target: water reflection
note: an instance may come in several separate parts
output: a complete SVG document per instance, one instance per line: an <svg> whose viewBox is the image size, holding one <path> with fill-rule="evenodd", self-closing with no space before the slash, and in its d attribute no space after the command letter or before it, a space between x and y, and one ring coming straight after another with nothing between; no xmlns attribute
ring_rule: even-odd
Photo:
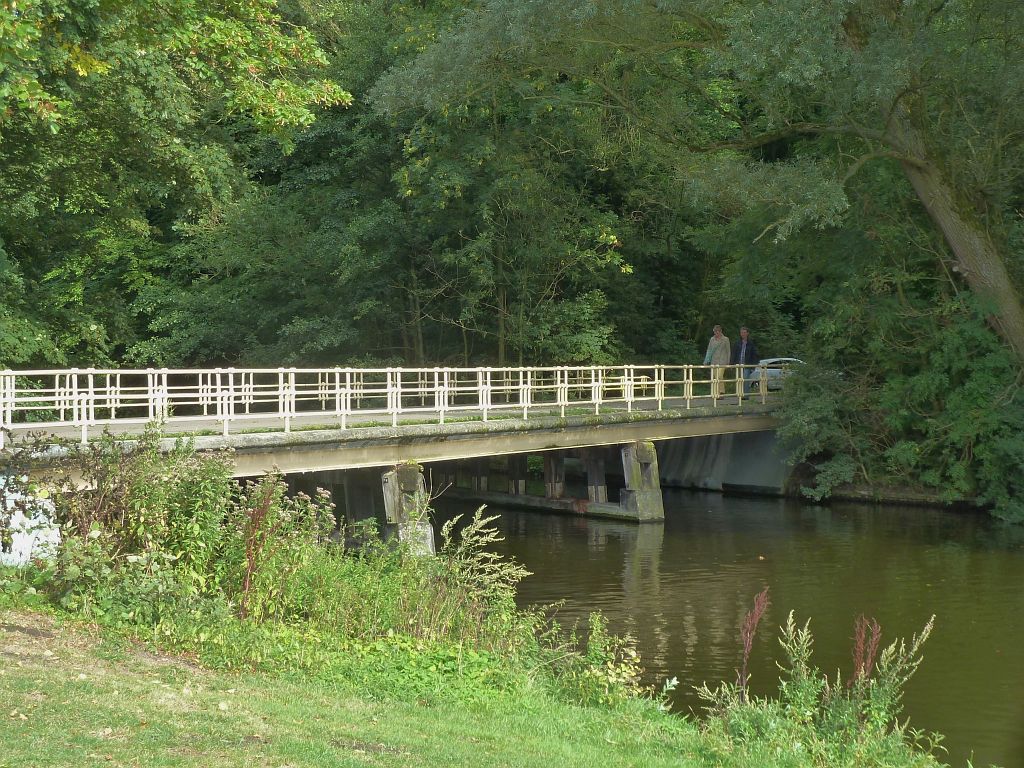
<svg viewBox="0 0 1024 768"><path fill-rule="evenodd" d="M981 516L919 509L854 505L810 506L789 501L724 497L718 494L666 492L666 524L635 525L521 512L505 512L499 520L507 541L501 546L535 573L523 583L519 599L532 605L566 601L560 612L563 621L584 620L590 611L602 610L616 631L635 634L652 683L674 675L682 681L675 703L682 711L700 705L691 686L733 678L739 662L739 627L755 593L770 585L773 603L765 617L752 657L752 689L763 694L775 690L779 652L776 631L792 609L800 620L811 618L816 640L816 663L826 671L849 670L853 619L861 613L876 617L884 628L883 642L918 631L933 612L938 618L935 632L925 649L926 661L907 691L906 708L913 726L945 733L952 765L964 765L973 748L974 764L1024 765L1024 614L1024 530L1001 525Z"/></svg>

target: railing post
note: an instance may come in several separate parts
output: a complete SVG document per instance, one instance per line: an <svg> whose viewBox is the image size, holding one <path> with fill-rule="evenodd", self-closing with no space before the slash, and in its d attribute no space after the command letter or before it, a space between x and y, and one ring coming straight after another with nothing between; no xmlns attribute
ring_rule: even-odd
<svg viewBox="0 0 1024 768"><path fill-rule="evenodd" d="M170 373L168 368L161 368L158 374L158 397L157 402L158 406L156 416L157 420L162 423L166 423L170 417L172 405L172 397L169 379Z"/></svg>
<svg viewBox="0 0 1024 768"><path fill-rule="evenodd" d="M5 447L6 434L4 430L10 428L13 424L13 417L15 393L15 379L14 375L4 374L0 378L0 451Z"/></svg>
<svg viewBox="0 0 1024 768"><path fill-rule="evenodd" d="M86 375L87 391L84 406L84 416L81 441L83 444L88 442L88 427L95 422L95 374L93 368L88 368Z"/></svg>
<svg viewBox="0 0 1024 768"><path fill-rule="evenodd" d="M284 419L284 432L290 432L291 418L290 420L288 389L288 379L284 368L278 368L278 416Z"/></svg>
<svg viewBox="0 0 1024 768"><path fill-rule="evenodd" d="M633 409L633 401L635 397L634 372L634 366L630 365L623 368L623 386L624 394L627 404L627 412L631 413Z"/></svg>
<svg viewBox="0 0 1024 768"><path fill-rule="evenodd" d="M480 369L478 376L478 380L480 388L479 392L481 399L482 419L485 423L488 419L488 412L491 405L491 368Z"/></svg>
<svg viewBox="0 0 1024 768"><path fill-rule="evenodd" d="M222 371L219 367L206 375L206 401L203 406L203 416L209 415L208 410L209 404L213 404L215 419L221 421L223 431L223 406L221 389L223 380ZM203 383L203 377L201 374L200 379L200 386L202 389Z"/></svg>
<svg viewBox="0 0 1024 768"><path fill-rule="evenodd" d="M351 369L345 368L345 388L342 397L342 408L341 423L342 429L347 428L348 415L352 412L352 397L353 373Z"/></svg>
<svg viewBox="0 0 1024 768"><path fill-rule="evenodd" d="M444 385L444 377L440 367L434 367L433 372L434 408L438 415L438 424L444 424L445 416L445 407L446 393Z"/></svg>
<svg viewBox="0 0 1024 768"><path fill-rule="evenodd" d="M106 378L107 404L109 408L110 420L112 421L116 420L116 410L120 404L121 394L121 373L111 374L108 373Z"/></svg>
<svg viewBox="0 0 1024 768"><path fill-rule="evenodd" d="M317 370L317 395L321 411L326 410L326 405L331 389L330 383L332 370Z"/></svg>
<svg viewBox="0 0 1024 768"><path fill-rule="evenodd" d="M146 377L147 385L146 392L147 418L151 423L155 417L155 405L153 399L153 395L155 388L155 373L153 368L146 368Z"/></svg>
<svg viewBox="0 0 1024 768"><path fill-rule="evenodd" d="M442 371L441 408L441 416L440 423L445 423L446 413L450 405L449 399L451 394L451 370L445 367Z"/></svg>
<svg viewBox="0 0 1024 768"><path fill-rule="evenodd" d="M339 367L335 366L330 373L330 379L333 383L332 392L333 392L334 410L335 417L341 422L342 416L342 394L341 371Z"/></svg>
<svg viewBox="0 0 1024 768"><path fill-rule="evenodd" d="M387 375L388 409L392 417L392 426L397 428L398 420L398 414L400 407L401 388L400 390L401 380L400 368L398 372L392 368L387 368Z"/></svg>
<svg viewBox="0 0 1024 768"><path fill-rule="evenodd" d="M603 377L603 367L595 366L591 368L591 382L592 402L594 406L594 414L599 416L602 397Z"/></svg>
<svg viewBox="0 0 1024 768"><path fill-rule="evenodd" d="M664 365L657 365L654 370L655 380L655 395L657 402L657 409L660 413L663 409L663 402L665 398L665 377L666 373Z"/></svg>
<svg viewBox="0 0 1024 768"><path fill-rule="evenodd" d="M67 409L67 386L61 387L62 374L58 373L54 375L53 386L53 392L54 404L59 412L59 420L64 423Z"/></svg>
<svg viewBox="0 0 1024 768"><path fill-rule="evenodd" d="M686 403L686 407L689 411L691 407L691 403L693 395L693 365L685 365L683 372L684 396Z"/></svg>
<svg viewBox="0 0 1024 768"><path fill-rule="evenodd" d="M198 376L198 388L199 402L202 408L203 416L209 415L208 411L212 396L211 394L214 390L213 382L215 374L200 372Z"/></svg>
<svg viewBox="0 0 1024 768"><path fill-rule="evenodd" d="M524 421L528 419L528 412L530 403L531 393L530 383L531 375L530 369L525 369L519 368L520 399L520 403L522 407L523 417Z"/></svg>
<svg viewBox="0 0 1024 768"><path fill-rule="evenodd" d="M71 368L67 375L67 388L68 396L70 400L71 420L72 425L81 427L81 406L78 388L78 368Z"/></svg>
<svg viewBox="0 0 1024 768"><path fill-rule="evenodd" d="M252 410L252 405L256 400L256 373L243 371L240 375L242 378L242 403L245 408L245 413L247 417Z"/></svg>
<svg viewBox="0 0 1024 768"><path fill-rule="evenodd" d="M223 424L223 435L228 437L230 430L229 424L235 414L235 369L231 367L227 371L228 381L228 387L225 395L226 401L225 417Z"/></svg>
<svg viewBox="0 0 1024 768"><path fill-rule="evenodd" d="M568 369L564 367L556 369L556 390L558 402L560 409L560 416L564 418L566 414L566 409L568 398L568 377L569 373Z"/></svg>
<svg viewBox="0 0 1024 768"><path fill-rule="evenodd" d="M288 427L285 431L290 431L290 426L291 420L297 415L297 395L296 370L293 366L288 372L287 401L287 405L289 417L288 422Z"/></svg>

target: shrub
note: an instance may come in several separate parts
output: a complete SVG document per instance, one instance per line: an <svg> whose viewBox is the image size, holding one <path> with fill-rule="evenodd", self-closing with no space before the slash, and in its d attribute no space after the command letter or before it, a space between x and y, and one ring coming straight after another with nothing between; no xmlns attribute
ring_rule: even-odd
<svg viewBox="0 0 1024 768"><path fill-rule="evenodd" d="M808 623L798 627L791 612L783 629L780 642L785 656L778 699L748 697L738 684L723 684L714 690L705 685L697 690L708 704L709 716L705 721L705 732L731 756L725 765L751 765L784 758L802 764L857 768L869 765L936 765L928 751L938 745L940 738L909 731L899 720L903 688L921 661L920 651L932 628L933 619L908 643L900 639L887 646L875 660L870 648L881 632L875 624L859 618L855 632L854 672L845 686L838 675L831 681L810 663L814 641Z"/></svg>
<svg viewBox="0 0 1024 768"><path fill-rule="evenodd" d="M45 580L45 591L62 608L99 621L180 635L193 619L234 613L241 621L306 627L310 632L365 641L394 636L496 652L510 658L535 646L535 616L514 606L515 589L526 570L488 551L498 536L480 509L458 531L454 521L442 529L442 545L438 558L416 557L396 541L383 542L372 529L360 530L363 546L353 553L330 541L334 513L328 493L289 495L281 476L271 475L246 484L233 481L227 456L197 454L187 441L162 446L158 430L150 427L139 441L125 445L107 435L91 445L63 445L64 458L52 468L50 482L59 488L56 509L68 538Z"/></svg>
<svg viewBox="0 0 1024 768"><path fill-rule="evenodd" d="M303 592L296 594L292 588L295 575L304 568L315 567L330 559L326 544L333 522L333 506L327 493L322 491L314 499L303 493L290 498L286 493L287 488L279 476L269 475L258 482L238 489L233 498L228 496L226 518L222 523L223 550L217 569L221 577L224 594L238 603L239 618L260 621L271 619L286 621L308 618Z"/></svg>

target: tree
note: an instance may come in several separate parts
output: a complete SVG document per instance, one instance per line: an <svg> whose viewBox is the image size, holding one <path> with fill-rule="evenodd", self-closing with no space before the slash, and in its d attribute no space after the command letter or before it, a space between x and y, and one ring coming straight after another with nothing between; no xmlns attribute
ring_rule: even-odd
<svg viewBox="0 0 1024 768"><path fill-rule="evenodd" d="M839 482L901 482L937 490L948 498L976 498L992 502L1001 516L1020 517L1013 468L1024 451L1019 435L1021 328L1017 283L1021 269L1021 82L1021 7L999 0L921 3L789 0L782 2L632 2L487 1L468 11L448 35L377 87L385 108L442 110L498 83L531 101L530 80L553 80L552 109L571 106L604 136L619 174L635 158L654 184L638 173L620 188L644 203L635 207L641 221L657 209L656 189L673 201L684 241L697 252L688 279L702 282L694 299L724 320L754 311L772 343L812 361L787 411L786 433L796 441L796 456L817 466L816 493L826 493ZM985 316L1006 346L983 326ZM671 276L686 274L676 262Z"/></svg>
<svg viewBox="0 0 1024 768"><path fill-rule="evenodd" d="M147 315L162 317L156 336L135 346L135 360L298 360L404 362L417 365L441 362L572 362L608 359L614 346L612 326L604 312L608 274L622 274L614 211L609 210L587 167L564 164L551 143L580 141L570 109L559 113L559 137L538 119L546 104L524 104L500 88L481 93L447 113L410 110L398 115L381 113L370 104L376 84L391 66L413 58L465 6L450 2L394 4L373 0L311 7L309 23L360 100L352 109L326 111L314 126L297 138L294 151L286 158L258 157L252 166L263 188L239 205L223 208L188 235L179 252L185 269L146 291ZM333 33L340 22L349 34Z"/></svg>
<svg viewBox="0 0 1024 768"><path fill-rule="evenodd" d="M34 0L0 5L0 166L0 241L7 278L24 286L23 301L8 308L1 337L23 339L30 328L33 341L0 346L6 364L33 362L107 362L134 340L140 329L130 304L132 296L161 268L164 244L175 239L175 227L201 210L229 201L247 182L239 168L254 128L289 142L291 131L313 121L316 105L344 103L350 98L335 83L313 76L324 63L323 54L305 30L285 24L266 0L105 4Z"/></svg>
<svg viewBox="0 0 1024 768"><path fill-rule="evenodd" d="M1020 359L1024 357L1024 317L1016 281L1020 270L1015 247L1022 235L1017 203L1024 160L1017 126L1022 123L1024 6L1010 0L973 0L906 3L895 0L748 2L570 2L489 0L470 12L442 43L426 51L388 90L391 102L437 105L494 80L510 61L518 70L556 72L590 85L590 103L599 103L610 120L657 137L674 150L676 167L705 198L723 208L773 205L780 215L765 228L780 240L802 225L832 226L840 222L848 204L843 186L870 162L898 162L946 246L939 255L990 308L992 325Z"/></svg>
<svg viewBox="0 0 1024 768"><path fill-rule="evenodd" d="M1024 10L1019 3L990 0L959 2L906 3L895 0L871 0L853 3L788 2L781 11L777 4L759 3L724 13L718 71L733 70L752 106L739 119L742 136L726 142L734 147L755 148L808 135L826 135L850 139L839 143L844 153L827 182L844 184L867 163L889 157L900 165L929 217L946 242L952 267L992 311L992 325L1020 359L1024 359L1024 310L1013 278L1021 267L1011 245L1018 225L1014 202L1024 165L1017 128L1023 120Z"/></svg>

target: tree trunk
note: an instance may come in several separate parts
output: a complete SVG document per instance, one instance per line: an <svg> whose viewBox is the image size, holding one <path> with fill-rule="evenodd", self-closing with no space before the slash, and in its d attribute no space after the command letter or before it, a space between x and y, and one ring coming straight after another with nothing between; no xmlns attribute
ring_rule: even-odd
<svg viewBox="0 0 1024 768"><path fill-rule="evenodd" d="M498 339L497 360L498 367L504 367L506 363L506 328L507 298L505 288L501 287L498 294L498 307L497 330Z"/></svg>
<svg viewBox="0 0 1024 768"><path fill-rule="evenodd" d="M422 310L418 290L418 282L415 270L410 268L409 273L409 301L410 331L413 359L413 364L418 367L422 367L425 363L425 349L422 324Z"/></svg>
<svg viewBox="0 0 1024 768"><path fill-rule="evenodd" d="M1019 294L1013 284L1001 254L984 226L964 210L964 205L958 201L956 192L935 164L928 162L929 154L918 129L905 116L896 127L900 142L910 154L924 162L902 161L903 169L930 217L942 233L954 256L956 268L973 292L993 306L995 313L988 318L990 325L1011 348L1020 362L1024 362L1024 311Z"/></svg>

